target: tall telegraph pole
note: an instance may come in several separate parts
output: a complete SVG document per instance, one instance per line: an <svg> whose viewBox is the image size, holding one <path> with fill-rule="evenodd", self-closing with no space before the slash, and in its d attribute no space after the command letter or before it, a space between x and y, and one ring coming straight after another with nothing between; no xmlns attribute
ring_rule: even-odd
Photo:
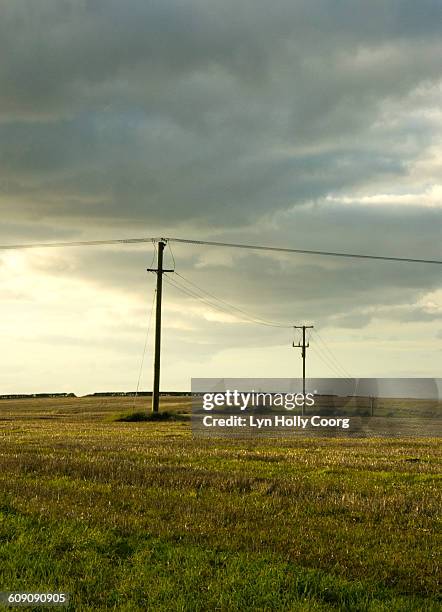
<svg viewBox="0 0 442 612"><path fill-rule="evenodd" d="M161 342L161 326L162 304L162 277L165 272L172 272L175 270L163 269L163 255L166 244L166 240L162 239L158 243L158 252L157 269L147 269L148 271L157 273L156 302L155 340L154 371L154 377L152 399L152 411L155 413L159 412L160 377L160 364Z"/></svg>
<svg viewBox="0 0 442 612"><path fill-rule="evenodd" d="M293 347L301 347L301 353L303 364L303 393L304 401L302 405L302 415L304 415L305 401L305 375L306 367L305 369L306 355L306 350L309 346L309 343L306 344L306 329L313 329L313 325L308 326L304 325L300 326L294 326L295 329L302 329L302 344L298 342L297 346L293 341Z"/></svg>

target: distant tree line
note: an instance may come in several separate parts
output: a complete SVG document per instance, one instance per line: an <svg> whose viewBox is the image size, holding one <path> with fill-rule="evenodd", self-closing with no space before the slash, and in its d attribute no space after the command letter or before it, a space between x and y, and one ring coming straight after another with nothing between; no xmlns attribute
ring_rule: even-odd
<svg viewBox="0 0 442 612"><path fill-rule="evenodd" d="M40 398L63 397L78 397L73 393L36 393L32 394L16 394L0 395L0 399L17 399L36 398Z"/></svg>
<svg viewBox="0 0 442 612"><path fill-rule="evenodd" d="M21 399L44 398L72 398L79 397L74 393L36 393L32 394L8 394L0 395L0 400L5 399ZM83 397L124 397L147 396L152 396L152 392L98 392L87 395ZM172 391L168 392L161 392L160 396L191 396L191 392L187 391Z"/></svg>

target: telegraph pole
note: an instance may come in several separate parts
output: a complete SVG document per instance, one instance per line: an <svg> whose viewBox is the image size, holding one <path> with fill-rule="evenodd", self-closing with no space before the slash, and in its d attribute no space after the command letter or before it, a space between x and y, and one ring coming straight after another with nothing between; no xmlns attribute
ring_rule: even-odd
<svg viewBox="0 0 442 612"><path fill-rule="evenodd" d="M146 269L148 271L157 273L156 302L155 340L154 371L154 377L152 399L152 412L159 413L160 376L160 364L161 342L161 326L162 304L162 277L165 272L172 272L175 270L163 269L163 255L166 244L165 239L161 239L158 243L158 248L157 269Z"/></svg>
<svg viewBox="0 0 442 612"><path fill-rule="evenodd" d="M306 367L305 369L306 355L306 348L309 347L309 343L306 344L306 329L313 329L313 325L308 326L304 325L300 326L294 326L295 329L302 329L302 344L298 342L297 346L293 341L293 347L301 347L301 353L303 364L303 393L304 401L302 405L302 415L304 415L305 403L305 373Z"/></svg>

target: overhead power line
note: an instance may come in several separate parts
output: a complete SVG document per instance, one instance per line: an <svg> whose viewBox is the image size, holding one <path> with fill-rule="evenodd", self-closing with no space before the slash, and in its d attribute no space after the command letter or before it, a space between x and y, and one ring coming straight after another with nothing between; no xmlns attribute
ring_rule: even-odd
<svg viewBox="0 0 442 612"><path fill-rule="evenodd" d="M144 363L147 346L151 327L152 315L153 315L154 305L156 300L157 290L155 289L151 306L147 329L146 334L141 362L139 372L136 390L133 403L133 407L135 410L135 402L138 395L141 377Z"/></svg>
<svg viewBox="0 0 442 612"><path fill-rule="evenodd" d="M247 249L271 252L293 253L315 255L352 258L357 258L390 261L434 264L442 264L442 260L432 260L403 257L378 256L374 255L336 252L313 250L305 250L289 248L257 245L250 245L238 243L229 243L210 241L196 240L173 238L168 238L169 241L180 243L215 246L222 247Z"/></svg>
<svg viewBox="0 0 442 612"><path fill-rule="evenodd" d="M153 242L155 243L160 239L154 238L128 238L126 239L100 240L82 241L57 242L41 243L31 243L7 245L0 245L0 250L21 250L39 248L63 248L70 247L93 246L115 245L124 244L133 244Z"/></svg>
<svg viewBox="0 0 442 612"><path fill-rule="evenodd" d="M442 260L413 258L409 257L397 257L354 253L299 249L261 245L254 245L239 243L231 243L201 240L185 239L173 237L165 238L148 237L144 238L134 238L107 240L83 241L40 243L17 244L9 245L0 245L0 250L19 250L41 248L59 248L72 247L135 244L163 241L186 244L199 245L256 250L267 252L287 253L337 257L384 261L431 264L442 265Z"/></svg>
<svg viewBox="0 0 442 612"><path fill-rule="evenodd" d="M328 369L332 370L335 375L339 378L343 378L345 380L349 382L354 379L349 376L344 374L338 368L334 366L333 362L327 358L325 353L321 353L319 350L315 349L312 344L311 348L315 356L322 361L322 362Z"/></svg>
<svg viewBox="0 0 442 612"><path fill-rule="evenodd" d="M286 324L268 320L248 313L242 309L238 307L231 304L225 300L218 297L204 289L200 287L195 283L186 278L175 270L176 275L202 293L217 301L231 309L237 311L248 318L252 321L259 324L282 328L291 328L294 326Z"/></svg>
<svg viewBox="0 0 442 612"><path fill-rule="evenodd" d="M338 360L328 345L317 330L315 328L314 332L315 338L319 340L323 348L323 355L330 360L330 362L335 364L335 365L341 372L346 377L350 378L354 378L350 372L344 368L344 367ZM326 353L324 353L325 349Z"/></svg>
<svg viewBox="0 0 442 612"><path fill-rule="evenodd" d="M166 275L165 280L176 288L190 297L194 298L208 306L232 316L238 316L239 312L242 316L242 318L245 322L254 323L258 325L288 329L294 327L289 325L266 320L247 313L241 309L232 305L227 302L200 288L194 283L186 279L181 275L177 275L185 280L199 290L197 291L172 278Z"/></svg>

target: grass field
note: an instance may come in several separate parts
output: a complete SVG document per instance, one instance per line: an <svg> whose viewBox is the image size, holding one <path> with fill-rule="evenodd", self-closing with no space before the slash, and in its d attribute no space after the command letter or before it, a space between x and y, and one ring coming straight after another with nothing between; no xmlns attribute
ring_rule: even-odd
<svg viewBox="0 0 442 612"><path fill-rule="evenodd" d="M289 610L434 611L442 609L439 594L441 540L437 530L441 503L441 445L437 439L285 439L247 440L193 439L188 421L158 422L114 422L113 415L142 408L148 399L115 398L4 400L0 402L1 457L0 462L0 590L36 592L63 591L71 594L70 610L131 610L198 611ZM189 400L164 399L163 410L187 412Z"/></svg>

